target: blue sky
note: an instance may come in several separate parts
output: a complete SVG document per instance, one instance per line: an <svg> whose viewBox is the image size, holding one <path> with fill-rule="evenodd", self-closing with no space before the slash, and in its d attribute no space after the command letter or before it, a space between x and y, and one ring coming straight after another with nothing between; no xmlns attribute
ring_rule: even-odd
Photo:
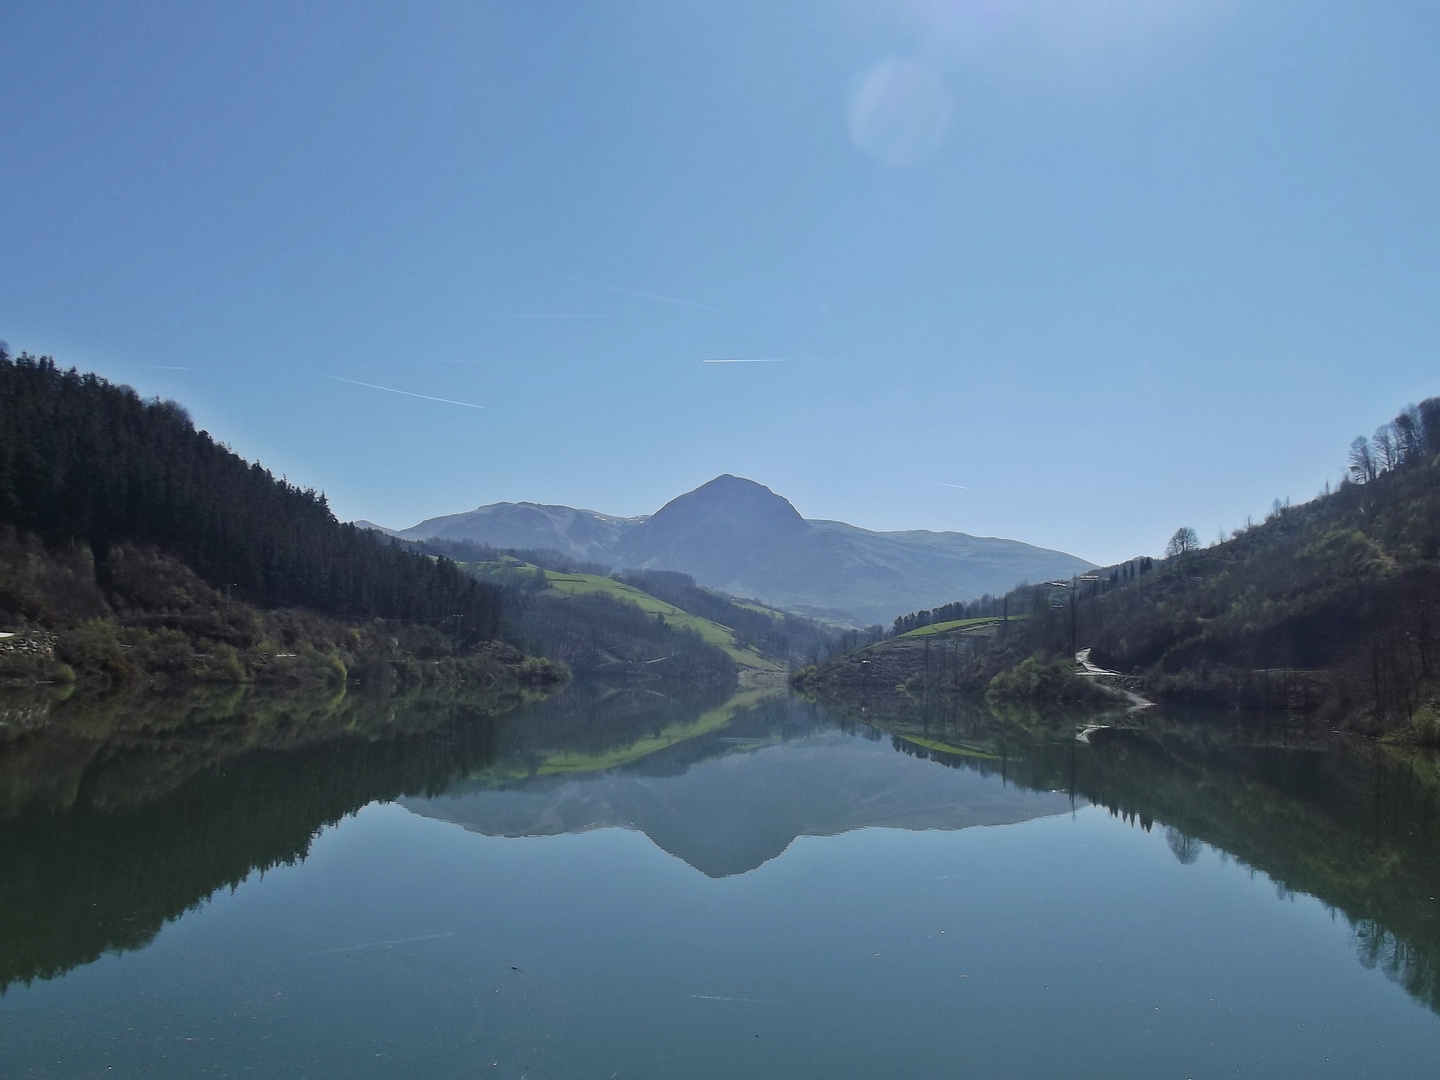
<svg viewBox="0 0 1440 1080"><path fill-rule="evenodd" d="M723 471L753 477L790 498L802 513L877 528L931 528L1010 536L1105 561L1158 550L1180 523L1210 538L1283 497L1307 498L1339 473L1349 440L1440 388L1440 5L1239 0L900 0L888 2L515 3L4 4L0 9L0 339L188 405L199 424L246 456L328 494L337 513L398 526L491 501L528 499L640 514ZM788 361L707 365L718 358Z"/></svg>

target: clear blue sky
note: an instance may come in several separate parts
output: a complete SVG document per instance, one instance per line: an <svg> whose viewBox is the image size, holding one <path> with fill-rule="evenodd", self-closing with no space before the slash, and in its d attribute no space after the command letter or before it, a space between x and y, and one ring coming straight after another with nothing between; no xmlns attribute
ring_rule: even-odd
<svg viewBox="0 0 1440 1080"><path fill-rule="evenodd" d="M1440 4L1312 0L872 0L868 2L275 4L11 3L0 5L0 338L188 405L199 424L246 456L328 494L337 513L396 526L498 500L536 500L640 514L723 471L749 476L788 496L802 513L877 528L931 528L1016 537L1103 561L1158 550L1180 523L1209 538L1282 497L1307 498L1341 470L1348 441L1440 387ZM703 364L705 358L788 359L786 363Z"/></svg>

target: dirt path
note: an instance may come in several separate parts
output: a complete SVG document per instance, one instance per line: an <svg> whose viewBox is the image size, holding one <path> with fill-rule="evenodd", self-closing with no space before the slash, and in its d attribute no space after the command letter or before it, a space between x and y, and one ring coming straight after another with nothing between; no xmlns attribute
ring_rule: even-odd
<svg viewBox="0 0 1440 1080"><path fill-rule="evenodd" d="M1075 674L1085 677L1102 678L1120 680L1126 678L1121 673L1099 667L1089 660L1091 649L1087 648L1075 653L1075 661L1080 668ZM1154 705L1155 703L1119 685L1112 687L1120 691L1130 703L1130 707L1127 711L1132 713Z"/></svg>

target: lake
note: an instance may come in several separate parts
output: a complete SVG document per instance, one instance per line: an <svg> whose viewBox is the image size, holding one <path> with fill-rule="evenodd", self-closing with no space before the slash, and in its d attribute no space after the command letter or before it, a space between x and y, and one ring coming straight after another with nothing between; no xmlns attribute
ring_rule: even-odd
<svg viewBox="0 0 1440 1080"><path fill-rule="evenodd" d="M1287 721L1151 714L1144 730L1086 745L1074 739L1074 718L1033 710L998 717L979 705L892 701L846 712L763 690L740 693L576 686L503 715L458 698L292 701L227 697L201 701L11 702L0 756L0 1070L3 1077L758 1077L1433 1078L1440 1057L1440 771L1433 762Z"/></svg>

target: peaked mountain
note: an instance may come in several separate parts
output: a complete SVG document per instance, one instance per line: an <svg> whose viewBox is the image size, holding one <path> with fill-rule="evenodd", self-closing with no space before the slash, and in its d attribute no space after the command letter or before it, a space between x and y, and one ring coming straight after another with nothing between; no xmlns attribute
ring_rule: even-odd
<svg viewBox="0 0 1440 1080"><path fill-rule="evenodd" d="M573 558L608 564L618 569L662 569L690 573L700 584L781 607L860 625L889 622L898 614L942 603L1006 591L1023 581L1039 581L1086 571L1093 565L1072 555L1010 540L949 532L875 532L840 522L804 519L786 499L754 481L726 474L674 499L649 517L623 518L581 509L528 503L495 503L467 513L429 519L398 534L407 539L465 540L498 548L553 549Z"/></svg>

